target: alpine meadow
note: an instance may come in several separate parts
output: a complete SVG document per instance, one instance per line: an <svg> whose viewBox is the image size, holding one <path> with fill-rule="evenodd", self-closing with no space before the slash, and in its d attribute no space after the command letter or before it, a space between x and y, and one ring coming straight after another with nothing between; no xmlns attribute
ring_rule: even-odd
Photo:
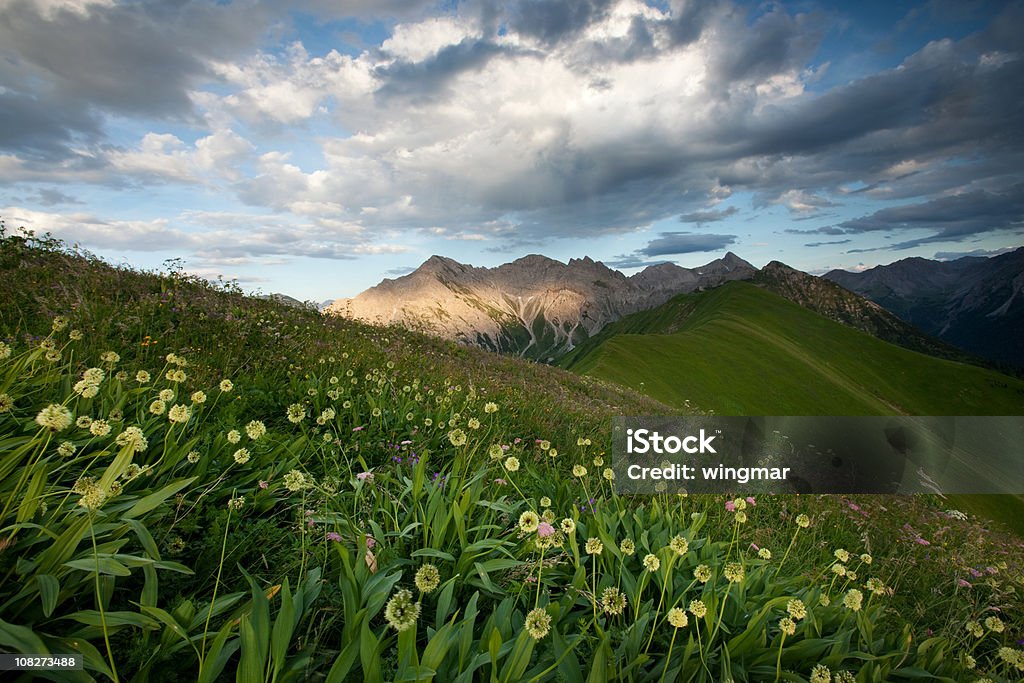
<svg viewBox="0 0 1024 683"><path fill-rule="evenodd" d="M175 270L156 274L115 267L46 237L7 233L0 243L0 275L5 285L0 373L3 527L0 645L14 653L81 653L85 670L46 672L53 680L331 680L541 681L780 680L1017 680L1024 665L1019 648L1023 545L1019 537L936 496L619 497L613 492L606 460L611 415L699 411L697 402L663 404L602 380L447 342L396 327L373 327L213 285ZM715 290L718 297L753 296L749 285L734 283Z"/></svg>

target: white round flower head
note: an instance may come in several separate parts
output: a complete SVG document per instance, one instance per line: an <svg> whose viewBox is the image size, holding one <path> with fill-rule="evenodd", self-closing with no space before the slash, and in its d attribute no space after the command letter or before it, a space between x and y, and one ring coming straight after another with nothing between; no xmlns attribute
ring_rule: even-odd
<svg viewBox="0 0 1024 683"><path fill-rule="evenodd" d="M497 412L498 408L497 404L492 402L487 402L484 407L485 413L489 414Z"/></svg>
<svg viewBox="0 0 1024 683"><path fill-rule="evenodd" d="M660 560L655 554L647 554L642 561L644 568L651 573L658 571L661 565Z"/></svg>
<svg viewBox="0 0 1024 683"><path fill-rule="evenodd" d="M7 343L0 341L0 360L5 360L9 358L12 354L12 349Z"/></svg>
<svg viewBox="0 0 1024 683"><path fill-rule="evenodd" d="M560 527L561 531L567 535L574 534L576 529L576 525L574 520L570 518L563 518L560 523Z"/></svg>
<svg viewBox="0 0 1024 683"><path fill-rule="evenodd" d="M414 626L419 616L421 608L420 603L412 603L412 593L407 589L399 589L388 602L385 609L385 619L392 628L399 632L404 631Z"/></svg>
<svg viewBox="0 0 1024 683"><path fill-rule="evenodd" d="M595 537L591 537L586 541L585 550L589 555L600 555L603 551L603 544L601 540Z"/></svg>
<svg viewBox="0 0 1024 683"><path fill-rule="evenodd" d="M152 402L149 407L149 412L154 415L162 415L166 409L166 405L164 401L158 399Z"/></svg>
<svg viewBox="0 0 1024 683"><path fill-rule="evenodd" d="M572 474L576 477L581 478L587 475L587 470L585 466L579 465L575 465L572 469Z"/></svg>
<svg viewBox="0 0 1024 683"><path fill-rule="evenodd" d="M796 623L792 619L788 617L783 617L779 622L779 627L781 632L788 636L794 635L796 630Z"/></svg>
<svg viewBox="0 0 1024 683"><path fill-rule="evenodd" d="M164 389L159 392L158 397L160 401L168 402L174 399L175 394L173 390L169 389Z"/></svg>
<svg viewBox="0 0 1024 683"><path fill-rule="evenodd" d="M58 454L64 457L70 457L74 455L78 448L72 442L68 441L63 441L58 447Z"/></svg>
<svg viewBox="0 0 1024 683"><path fill-rule="evenodd" d="M182 404L176 404L168 411L168 418L171 423L185 423L191 418L191 411L190 407Z"/></svg>
<svg viewBox="0 0 1024 683"><path fill-rule="evenodd" d="M844 563L848 563L850 559L850 553L844 549L840 548L834 551L834 555L838 561Z"/></svg>
<svg viewBox="0 0 1024 683"><path fill-rule="evenodd" d="M550 497L542 496L539 502L541 507L546 508L551 507L552 503Z"/></svg>
<svg viewBox="0 0 1024 683"><path fill-rule="evenodd" d="M470 418L467 423L468 427L471 429L476 430L480 428L481 424L477 418Z"/></svg>
<svg viewBox="0 0 1024 683"><path fill-rule="evenodd" d="M819 664L812 669L810 677L810 683L831 683L832 678L830 669L826 666Z"/></svg>
<svg viewBox="0 0 1024 683"><path fill-rule="evenodd" d="M801 528L808 528L810 525L810 521L809 517L805 514L801 514L797 516L796 521L797 526Z"/></svg>
<svg viewBox="0 0 1024 683"><path fill-rule="evenodd" d="M93 422L90 416L82 415L77 418L75 422L76 426L81 429L89 429Z"/></svg>
<svg viewBox="0 0 1024 683"><path fill-rule="evenodd" d="M187 454L187 459L190 464L195 464L199 462L201 458L201 454L197 451L193 450Z"/></svg>
<svg viewBox="0 0 1024 683"><path fill-rule="evenodd" d="M510 472L515 472L519 470L520 466L520 461L514 456L510 456L503 462L504 469Z"/></svg>
<svg viewBox="0 0 1024 683"><path fill-rule="evenodd" d="M251 440L257 440L266 434L266 426L262 421L254 420L248 423L245 428L246 433Z"/></svg>
<svg viewBox="0 0 1024 683"><path fill-rule="evenodd" d="M684 610L680 608L671 608L667 615L667 619L671 626L675 628L685 628L688 624L688 618Z"/></svg>
<svg viewBox="0 0 1024 683"><path fill-rule="evenodd" d="M851 589L845 594L843 601L844 606L852 611L856 612L860 610L862 606L863 594L858 589Z"/></svg>
<svg viewBox="0 0 1024 683"><path fill-rule="evenodd" d="M148 442L140 428L136 426L130 426L118 435L115 441L116 444L125 448L130 448L136 453L145 451L148 446Z"/></svg>
<svg viewBox="0 0 1024 683"><path fill-rule="evenodd" d="M151 381L151 377L150 373L144 370L141 370L136 373L135 381L140 384L147 384Z"/></svg>
<svg viewBox="0 0 1024 683"><path fill-rule="evenodd" d="M612 586L607 588L602 592L601 601L602 610L607 614L614 616L621 615L624 611L627 605L627 599L624 593L617 587Z"/></svg>
<svg viewBox="0 0 1024 683"><path fill-rule="evenodd" d="M711 569L708 565L702 564L696 567L694 571L694 576L700 583L707 583L710 579L712 575Z"/></svg>
<svg viewBox="0 0 1024 683"><path fill-rule="evenodd" d="M615 475L614 471L610 468L604 468L602 475L606 480L611 481L615 480Z"/></svg>
<svg viewBox="0 0 1024 683"><path fill-rule="evenodd" d="M688 609L696 618L702 618L706 616L707 610L705 603L701 600L693 600L688 604Z"/></svg>
<svg viewBox="0 0 1024 683"><path fill-rule="evenodd" d="M303 472L293 469L284 475L283 479L285 487L290 491L295 492L307 487L307 481Z"/></svg>
<svg viewBox="0 0 1024 683"><path fill-rule="evenodd" d="M669 546L677 556L682 556L687 554L688 550L688 542L684 537L677 535L670 540Z"/></svg>
<svg viewBox="0 0 1024 683"><path fill-rule="evenodd" d="M239 431L232 429L226 434L226 438L229 443L234 444L239 443L241 439L241 435Z"/></svg>
<svg viewBox="0 0 1024 683"><path fill-rule="evenodd" d="M633 540L628 538L624 538L620 543L619 549L622 554L628 556L632 556L635 552L635 544Z"/></svg>
<svg viewBox="0 0 1024 683"><path fill-rule="evenodd" d="M435 565L428 563L420 567L415 576L415 583L418 589L423 593L428 594L434 591L440 585L440 574Z"/></svg>
<svg viewBox="0 0 1024 683"><path fill-rule="evenodd" d="M247 463L250 459L250 454L247 448L240 448L235 451L233 455L234 461L239 464L243 464Z"/></svg>
<svg viewBox="0 0 1024 683"><path fill-rule="evenodd" d="M206 402L207 398L205 392L201 391L195 391L191 396L191 402L198 404L202 404Z"/></svg>
<svg viewBox="0 0 1024 683"><path fill-rule="evenodd" d="M794 620L800 620L806 617L807 612L805 604L799 599L794 598L787 601L787 611Z"/></svg>
<svg viewBox="0 0 1024 683"><path fill-rule="evenodd" d="M94 436L99 437L107 436L111 432L111 427L108 421L100 419L91 422L89 426L90 433Z"/></svg>
<svg viewBox="0 0 1024 683"><path fill-rule="evenodd" d="M449 433L448 438L451 444L458 447L465 445L467 441L467 437L465 433L462 429L454 429Z"/></svg>
<svg viewBox="0 0 1024 683"><path fill-rule="evenodd" d="M241 510L245 503L245 496L232 497L228 502L228 506L230 510L236 511Z"/></svg>
<svg viewBox="0 0 1024 683"><path fill-rule="evenodd" d="M102 369L93 367L88 369L83 372L83 379L86 383L96 385L100 384L105 379L105 373Z"/></svg>
<svg viewBox="0 0 1024 683"><path fill-rule="evenodd" d="M228 379L225 379L220 382L219 387L220 391L225 393L232 391L234 386L232 381Z"/></svg>
<svg viewBox="0 0 1024 683"><path fill-rule="evenodd" d="M727 579L730 583L739 583L743 581L745 574L743 566L738 563L729 563L725 565L724 574Z"/></svg>
<svg viewBox="0 0 1024 683"><path fill-rule="evenodd" d="M541 607L537 607L528 613L524 625L528 634L535 640L539 640L545 637L549 632L552 619L545 609Z"/></svg>
<svg viewBox="0 0 1024 683"><path fill-rule="evenodd" d="M771 551L767 548L761 547L758 551L758 558L765 560L770 560L772 556Z"/></svg>
<svg viewBox="0 0 1024 683"><path fill-rule="evenodd" d="M0 414L8 412L13 408L14 404L14 399L9 394L5 393L0 393Z"/></svg>
<svg viewBox="0 0 1024 683"><path fill-rule="evenodd" d="M521 531L525 533L532 533L538 530L540 520L537 514L532 511L524 511L519 518L518 525Z"/></svg>
<svg viewBox="0 0 1024 683"><path fill-rule="evenodd" d="M54 432L62 431L72 424L72 415L70 411L62 405L56 404L50 404L38 413L34 421L40 426Z"/></svg>

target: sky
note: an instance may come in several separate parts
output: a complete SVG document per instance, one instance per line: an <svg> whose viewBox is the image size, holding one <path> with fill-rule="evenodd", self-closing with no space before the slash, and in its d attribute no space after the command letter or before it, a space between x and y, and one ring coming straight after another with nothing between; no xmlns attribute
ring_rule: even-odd
<svg viewBox="0 0 1024 683"><path fill-rule="evenodd" d="M420 0L0 0L0 215L10 231L21 226L75 243L113 263L160 270L168 259L181 259L186 272L235 280L247 291L279 292L312 302L353 295L383 279L408 273L434 253L479 266L494 266L533 252L564 260L588 256L630 274L665 260L692 268L732 251L759 267L774 259L816 274L834 268L861 269L913 256L944 259L996 254L1024 244L1024 3L939 0L920 2L621 0L424 1Z"/></svg>

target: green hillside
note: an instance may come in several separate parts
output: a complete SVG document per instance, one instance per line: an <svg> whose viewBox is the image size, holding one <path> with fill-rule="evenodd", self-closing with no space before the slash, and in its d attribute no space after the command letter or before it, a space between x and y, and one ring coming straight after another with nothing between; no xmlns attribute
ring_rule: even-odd
<svg viewBox="0 0 1024 683"><path fill-rule="evenodd" d="M936 415L1015 415L1024 413L1024 381L978 367L936 358L904 349L832 321L746 282L734 282L709 291L678 296L662 306L621 319L562 360L562 365L576 372L620 383L680 409L695 405L723 414L810 415L909 414Z"/></svg>

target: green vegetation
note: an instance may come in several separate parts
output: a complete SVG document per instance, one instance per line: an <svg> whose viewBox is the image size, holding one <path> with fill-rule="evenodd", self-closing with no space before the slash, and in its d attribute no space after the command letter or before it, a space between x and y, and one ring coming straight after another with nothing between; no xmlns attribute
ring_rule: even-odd
<svg viewBox="0 0 1024 683"><path fill-rule="evenodd" d="M930 496L899 500L877 497L623 497L614 495L604 461L611 415L670 410L636 393L559 370L456 346L407 331L363 326L215 287L173 271L161 276L111 267L50 241L0 235L0 508L0 651L84 654L86 671L47 674L57 680L595 681L932 680L1019 679L1024 547Z"/></svg>
<svg viewBox="0 0 1024 683"><path fill-rule="evenodd" d="M611 325L561 361L562 367L637 389L662 402L681 409L696 405L720 414L818 415L903 414L940 415L1024 415L1024 381L971 365L935 358L904 349L827 319L749 283L734 282L709 291L677 296L663 306L629 316Z"/></svg>

